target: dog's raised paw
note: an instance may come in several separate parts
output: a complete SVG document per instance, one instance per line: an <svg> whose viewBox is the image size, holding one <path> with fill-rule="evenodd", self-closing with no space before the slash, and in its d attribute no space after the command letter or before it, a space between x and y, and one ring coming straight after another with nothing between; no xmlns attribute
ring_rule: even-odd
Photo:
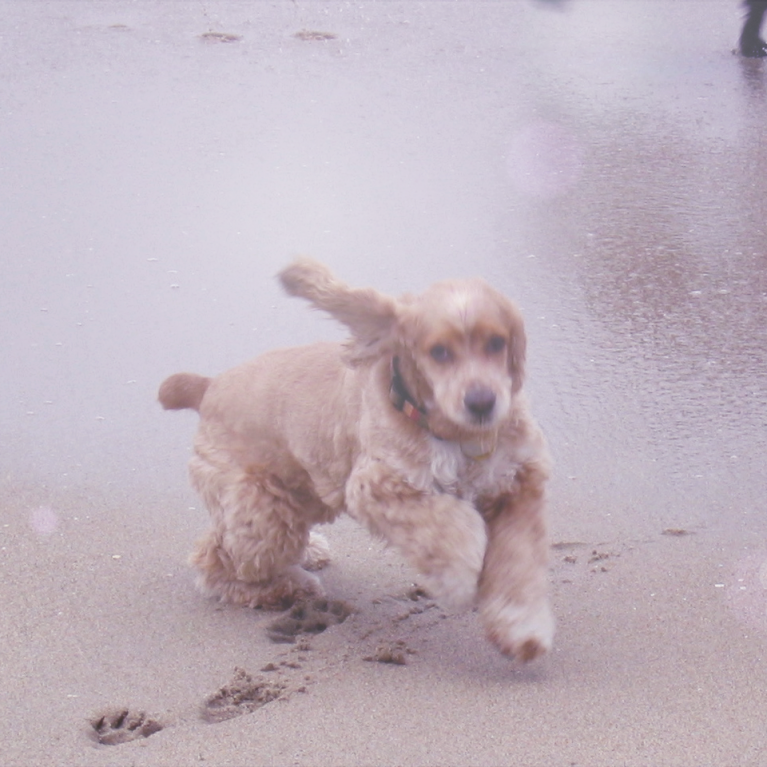
<svg viewBox="0 0 767 767"><path fill-rule="evenodd" d="M136 712L123 707L110 710L95 717L90 720L91 736L101 745L115 745L142 738L148 737L162 730L163 726L158 720L148 716L142 711Z"/></svg>
<svg viewBox="0 0 767 767"><path fill-rule="evenodd" d="M230 682L208 697L202 705L201 715L204 720L211 723L218 723L253 711L281 697L287 688L282 682L262 677L254 677L247 673L244 669L237 667Z"/></svg>
<svg viewBox="0 0 767 767"><path fill-rule="evenodd" d="M316 634L325 631L328 627L342 623L352 614L353 608L347 603L341 600L315 599L306 601L297 602L286 614L270 622L267 628L267 634L273 642L282 643L293 643L300 634Z"/></svg>
<svg viewBox="0 0 767 767"><path fill-rule="evenodd" d="M548 602L544 600L534 605L507 604L490 602L482 607L481 614L489 638L503 654L513 659L526 663L543 655L551 649L555 626Z"/></svg>

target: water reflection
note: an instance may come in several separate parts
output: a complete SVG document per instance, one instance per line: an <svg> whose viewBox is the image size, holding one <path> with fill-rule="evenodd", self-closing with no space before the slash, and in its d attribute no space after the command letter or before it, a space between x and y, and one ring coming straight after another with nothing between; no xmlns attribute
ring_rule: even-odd
<svg viewBox="0 0 767 767"><path fill-rule="evenodd" d="M700 514L723 530L742 521L752 530L764 529L763 515L754 498L765 485L762 462L767 445L767 246L764 215L767 185L765 62L731 55L730 48L705 48L703 27L676 43L663 30L628 57L609 60L601 48L582 46L590 23L598 23L596 6L575 4L556 44L570 55L578 74L544 63L540 86L558 95L558 104L540 112L554 115L564 135L579 137L581 150L577 179L557 197L520 199L520 187L513 179L519 238L540 269L534 275L556 299L547 306L535 295L537 314L546 328L531 346L533 356L542 361L543 401L555 405L543 416L560 472L593 476L613 489L603 506L593 487L583 493L590 514L614 513L624 505L630 518ZM638 15L647 6L630 3L628 8ZM602 23L619 23L608 14Z"/></svg>
<svg viewBox="0 0 767 767"><path fill-rule="evenodd" d="M765 86L764 59L752 58L739 56L738 59L740 69L740 73L747 90L753 96L763 98L765 91Z"/></svg>
<svg viewBox="0 0 767 767"><path fill-rule="evenodd" d="M591 235L583 240L583 258L577 262L590 310L600 319L623 358L631 361L639 379L635 382L650 425L665 439L695 438L731 427L751 432L755 440L763 442L767 410L762 382L767 374L767 329L764 322L767 309L767 253L764 246L763 215L767 176L761 138L744 129L742 145L730 146L659 128L639 132L624 124L622 131L593 135L593 161L585 195L575 204L581 216L590 223Z"/></svg>

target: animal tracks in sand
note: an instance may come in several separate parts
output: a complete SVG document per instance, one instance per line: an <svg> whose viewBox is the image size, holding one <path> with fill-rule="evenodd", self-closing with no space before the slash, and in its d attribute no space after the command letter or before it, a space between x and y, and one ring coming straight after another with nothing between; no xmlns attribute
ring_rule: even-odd
<svg viewBox="0 0 767 767"><path fill-rule="evenodd" d="M569 541L553 543L551 547L552 553L552 568L554 579L561 583L572 583L579 577L596 574L610 573L623 555L628 555L641 547L658 543L660 539L649 539L627 543L600 543L596 544L579 541ZM695 535L695 531L683 528L665 528L659 534L668 538L682 538Z"/></svg>
<svg viewBox="0 0 767 767"><path fill-rule="evenodd" d="M340 600L318 599L302 601L274 618L258 620L260 628L274 644L275 653L259 668L235 668L229 681L178 717L152 717L141 711L125 708L114 708L101 712L88 720L90 738L102 746L112 746L147 738L174 725L204 721L213 724L257 711L264 706L290 700L294 695L309 693L314 686L343 672L354 664L379 664L393 668L409 666L418 656L418 647L431 630L449 617L422 588L414 585L407 591L374 599L361 608ZM621 557L630 556L639 546L677 539L683 540L692 532L678 528L667 528L654 540L626 543L592 543L580 541L559 542L552 545L552 584L572 584L583 580L609 578L609 573L619 566Z"/></svg>
<svg viewBox="0 0 767 767"><path fill-rule="evenodd" d="M109 710L89 719L90 737L100 745L117 745L149 736L174 725L203 721L214 724L256 711L266 705L290 700L294 695L308 693L314 685L340 673L352 663L377 663L389 666L405 666L417 652L413 647L425 630L448 617L424 591L415 585L405 593L374 599L368 609L361 610L343 601L319 599L297 603L290 610L268 622L264 627L265 634L275 643L285 646L257 670L236 667L228 681L176 721L155 718L125 708Z"/></svg>
<svg viewBox="0 0 767 767"><path fill-rule="evenodd" d="M254 674L237 667L231 681L205 700L201 717L207 722L217 722L254 711L274 701L285 701L297 693L307 693L313 685L342 671L351 664L359 661L405 667L418 652L413 646L432 628L449 617L421 587L413 586L404 593L373 599L368 609L358 609L346 602L322 599L300 602L265 626L266 634L273 642L291 644ZM552 545L553 578L560 583L571 584L582 578L598 577L611 572L623 556L635 552L638 546L655 542L650 540L630 543L559 542ZM670 528L661 531L661 536L677 538L693 534L686 530Z"/></svg>
<svg viewBox="0 0 767 767"><path fill-rule="evenodd" d="M162 730L163 726L158 720L147 716L145 712L141 711L137 712L119 708L107 711L95 717L90 721L91 729L91 735L100 745L118 745L129 741L146 738Z"/></svg>
<svg viewBox="0 0 767 767"><path fill-rule="evenodd" d="M600 544L598 547L582 542L561 542L552 545L553 557L553 567L557 575L565 575L561 582L572 582L568 577L585 572L592 573L605 573L610 571L615 563L615 560L621 556L621 550L613 547L609 549ZM563 569L562 565L570 567Z"/></svg>
<svg viewBox="0 0 767 767"><path fill-rule="evenodd" d="M267 628L267 634L273 642L282 643L293 643L300 634L315 634L323 632L330 626L342 623L354 610L349 604L341 600L335 601L323 599L316 599L309 601L303 601L295 604L288 613L272 621Z"/></svg>
<svg viewBox="0 0 767 767"><path fill-rule="evenodd" d="M288 688L287 684L275 679L270 679L265 676L253 676L241 668L236 666L232 680L207 698L203 704L201 711L201 715L204 720L213 723L224 721L240 715L252 712L265 705L284 696Z"/></svg>
<svg viewBox="0 0 767 767"><path fill-rule="evenodd" d="M395 665L406 665L408 657L417 654L409 645L407 638L392 638L392 632L409 637L423 624L423 617L428 614L428 624L445 617L422 590L415 587L402 596L373 600L380 617L372 626L365 620L332 637L316 637L331 627L338 626L360 612L344 601L314 600L298 603L283 615L271 621L266 628L267 636L275 643L288 643L292 645L261 668L258 673L251 673L237 667L230 681L206 699L202 708L202 719L214 723L252 712L274 701L288 701L295 693L307 693L311 686L340 671L348 664L358 660Z"/></svg>

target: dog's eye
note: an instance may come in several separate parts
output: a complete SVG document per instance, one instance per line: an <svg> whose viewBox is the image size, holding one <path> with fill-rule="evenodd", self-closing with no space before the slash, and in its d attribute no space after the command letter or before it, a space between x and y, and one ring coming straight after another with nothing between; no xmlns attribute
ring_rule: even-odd
<svg viewBox="0 0 767 767"><path fill-rule="evenodd" d="M449 348L442 344L435 344L430 350L430 355L436 362L441 363L449 362L452 358L452 354Z"/></svg>
<svg viewBox="0 0 767 767"><path fill-rule="evenodd" d="M485 350L489 354L497 354L503 351L506 347L506 338L496 335L490 338L486 344Z"/></svg>

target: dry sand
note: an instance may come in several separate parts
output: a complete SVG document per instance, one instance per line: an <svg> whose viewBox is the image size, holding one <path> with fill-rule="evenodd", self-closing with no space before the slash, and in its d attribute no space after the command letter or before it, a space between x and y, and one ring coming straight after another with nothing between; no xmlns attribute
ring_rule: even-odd
<svg viewBox="0 0 767 767"><path fill-rule="evenodd" d="M300 635L295 644L273 643L268 637L273 614L221 606L198 596L183 562L184 552L203 514L152 501L63 495L45 504L56 512L56 530L36 532L30 520L42 497L6 486L3 555L4 652L3 765L179 765L183 764L464 765L756 765L761 763L766 695L764 613L748 616L746 603L736 603L741 585L754 594L763 562L745 562L740 570L721 567L738 555L702 531L685 535L661 533L639 540L557 542L553 550L552 588L559 629L554 653L528 668L511 664L484 641L475 614L451 615L413 588L414 579L393 552L384 550L348 519L326 529L336 557L323 576L331 598L344 600L355 612L323 633Z"/></svg>

